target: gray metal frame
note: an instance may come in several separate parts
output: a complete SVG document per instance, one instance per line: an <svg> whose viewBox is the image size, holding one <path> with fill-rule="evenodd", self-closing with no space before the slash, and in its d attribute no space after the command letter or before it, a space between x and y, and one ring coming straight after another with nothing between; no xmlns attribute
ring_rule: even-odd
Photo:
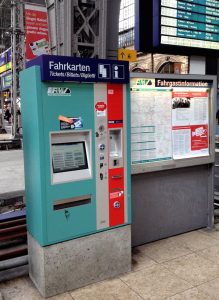
<svg viewBox="0 0 219 300"><path fill-rule="evenodd" d="M84 43L78 40L81 29L89 30L89 17L83 16L82 17L85 21L78 30L74 30L74 25L75 15L75 11L79 12L80 10L78 0L45 0L47 8L50 37L51 54L56 55L78 56L85 57L80 51L81 47L94 49L91 57L105 58L112 59L117 59L118 47L118 32L119 22L120 6L121 0L95 0L95 10L91 13L99 12L99 16L97 17L99 24L99 31L97 35L93 32L94 41L90 43ZM91 0L84 1L84 5Z"/></svg>
<svg viewBox="0 0 219 300"><path fill-rule="evenodd" d="M213 202L214 188L213 184L214 178L214 171L215 147L214 138L216 117L215 119L216 96L217 91L216 76L184 75L175 75L140 73L131 73L131 78L142 78L181 79L212 80L213 84L209 107L209 156L177 160L164 161L153 163L140 164L132 167L132 246L136 246L157 240L204 227L212 228L214 223L214 206Z"/></svg>
<svg viewBox="0 0 219 300"><path fill-rule="evenodd" d="M213 164L202 165L183 168L133 175L132 176L132 246L136 246L190 231L206 227L212 228L214 224L213 189Z"/></svg>
<svg viewBox="0 0 219 300"><path fill-rule="evenodd" d="M71 0L64 0L66 1L58 0L45 0L48 14L48 21L50 37L50 44L51 54L56 55L71 55L71 26L70 26L72 18L71 13Z"/></svg>
<svg viewBox="0 0 219 300"><path fill-rule="evenodd" d="M173 79L200 80L212 80L213 82L209 104L209 156L198 157L175 160L172 159L167 161L163 161L151 163L140 164L136 165L132 165L131 170L132 170L132 174L136 174L150 172L165 170L185 167L190 166L195 166L205 164L213 163L215 155L215 140L214 133L215 135L216 110L217 88L217 76L183 75L156 74L148 73L131 73L129 78L143 78L152 79L156 78L167 79Z"/></svg>

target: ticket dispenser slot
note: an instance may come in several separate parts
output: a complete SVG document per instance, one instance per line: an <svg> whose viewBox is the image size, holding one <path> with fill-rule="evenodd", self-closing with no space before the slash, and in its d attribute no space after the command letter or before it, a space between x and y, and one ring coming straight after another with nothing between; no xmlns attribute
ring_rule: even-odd
<svg viewBox="0 0 219 300"><path fill-rule="evenodd" d="M117 168L122 167L123 163L122 150L122 129L109 129L109 145L110 151L109 156L110 164L110 168Z"/></svg>
<svg viewBox="0 0 219 300"><path fill-rule="evenodd" d="M55 210L57 210L69 208L82 205L90 204L91 202L91 195L83 195L85 196L80 196L72 198L61 200L54 201L53 208Z"/></svg>

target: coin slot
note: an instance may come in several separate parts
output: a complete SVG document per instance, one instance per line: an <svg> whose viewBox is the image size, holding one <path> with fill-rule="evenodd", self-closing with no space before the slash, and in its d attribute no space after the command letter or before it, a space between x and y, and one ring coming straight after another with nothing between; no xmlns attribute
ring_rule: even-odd
<svg viewBox="0 0 219 300"><path fill-rule="evenodd" d="M113 166L117 166L118 165L118 161L116 160L117 159L113 160Z"/></svg>

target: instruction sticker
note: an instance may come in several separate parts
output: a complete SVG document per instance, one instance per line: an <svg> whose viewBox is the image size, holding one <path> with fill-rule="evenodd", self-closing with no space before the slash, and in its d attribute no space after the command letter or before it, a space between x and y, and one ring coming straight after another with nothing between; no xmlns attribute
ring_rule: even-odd
<svg viewBox="0 0 219 300"><path fill-rule="evenodd" d="M69 118L68 116L68 119L72 121L72 123L66 122L62 120L60 120L60 130L70 130L83 128L83 121L81 117L75 118Z"/></svg>

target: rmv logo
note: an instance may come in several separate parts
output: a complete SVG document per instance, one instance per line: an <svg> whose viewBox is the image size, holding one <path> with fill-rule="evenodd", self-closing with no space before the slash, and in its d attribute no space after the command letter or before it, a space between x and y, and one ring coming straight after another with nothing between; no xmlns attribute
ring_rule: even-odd
<svg viewBox="0 0 219 300"><path fill-rule="evenodd" d="M71 96L71 92L70 88L58 87L48 87L48 96Z"/></svg>

